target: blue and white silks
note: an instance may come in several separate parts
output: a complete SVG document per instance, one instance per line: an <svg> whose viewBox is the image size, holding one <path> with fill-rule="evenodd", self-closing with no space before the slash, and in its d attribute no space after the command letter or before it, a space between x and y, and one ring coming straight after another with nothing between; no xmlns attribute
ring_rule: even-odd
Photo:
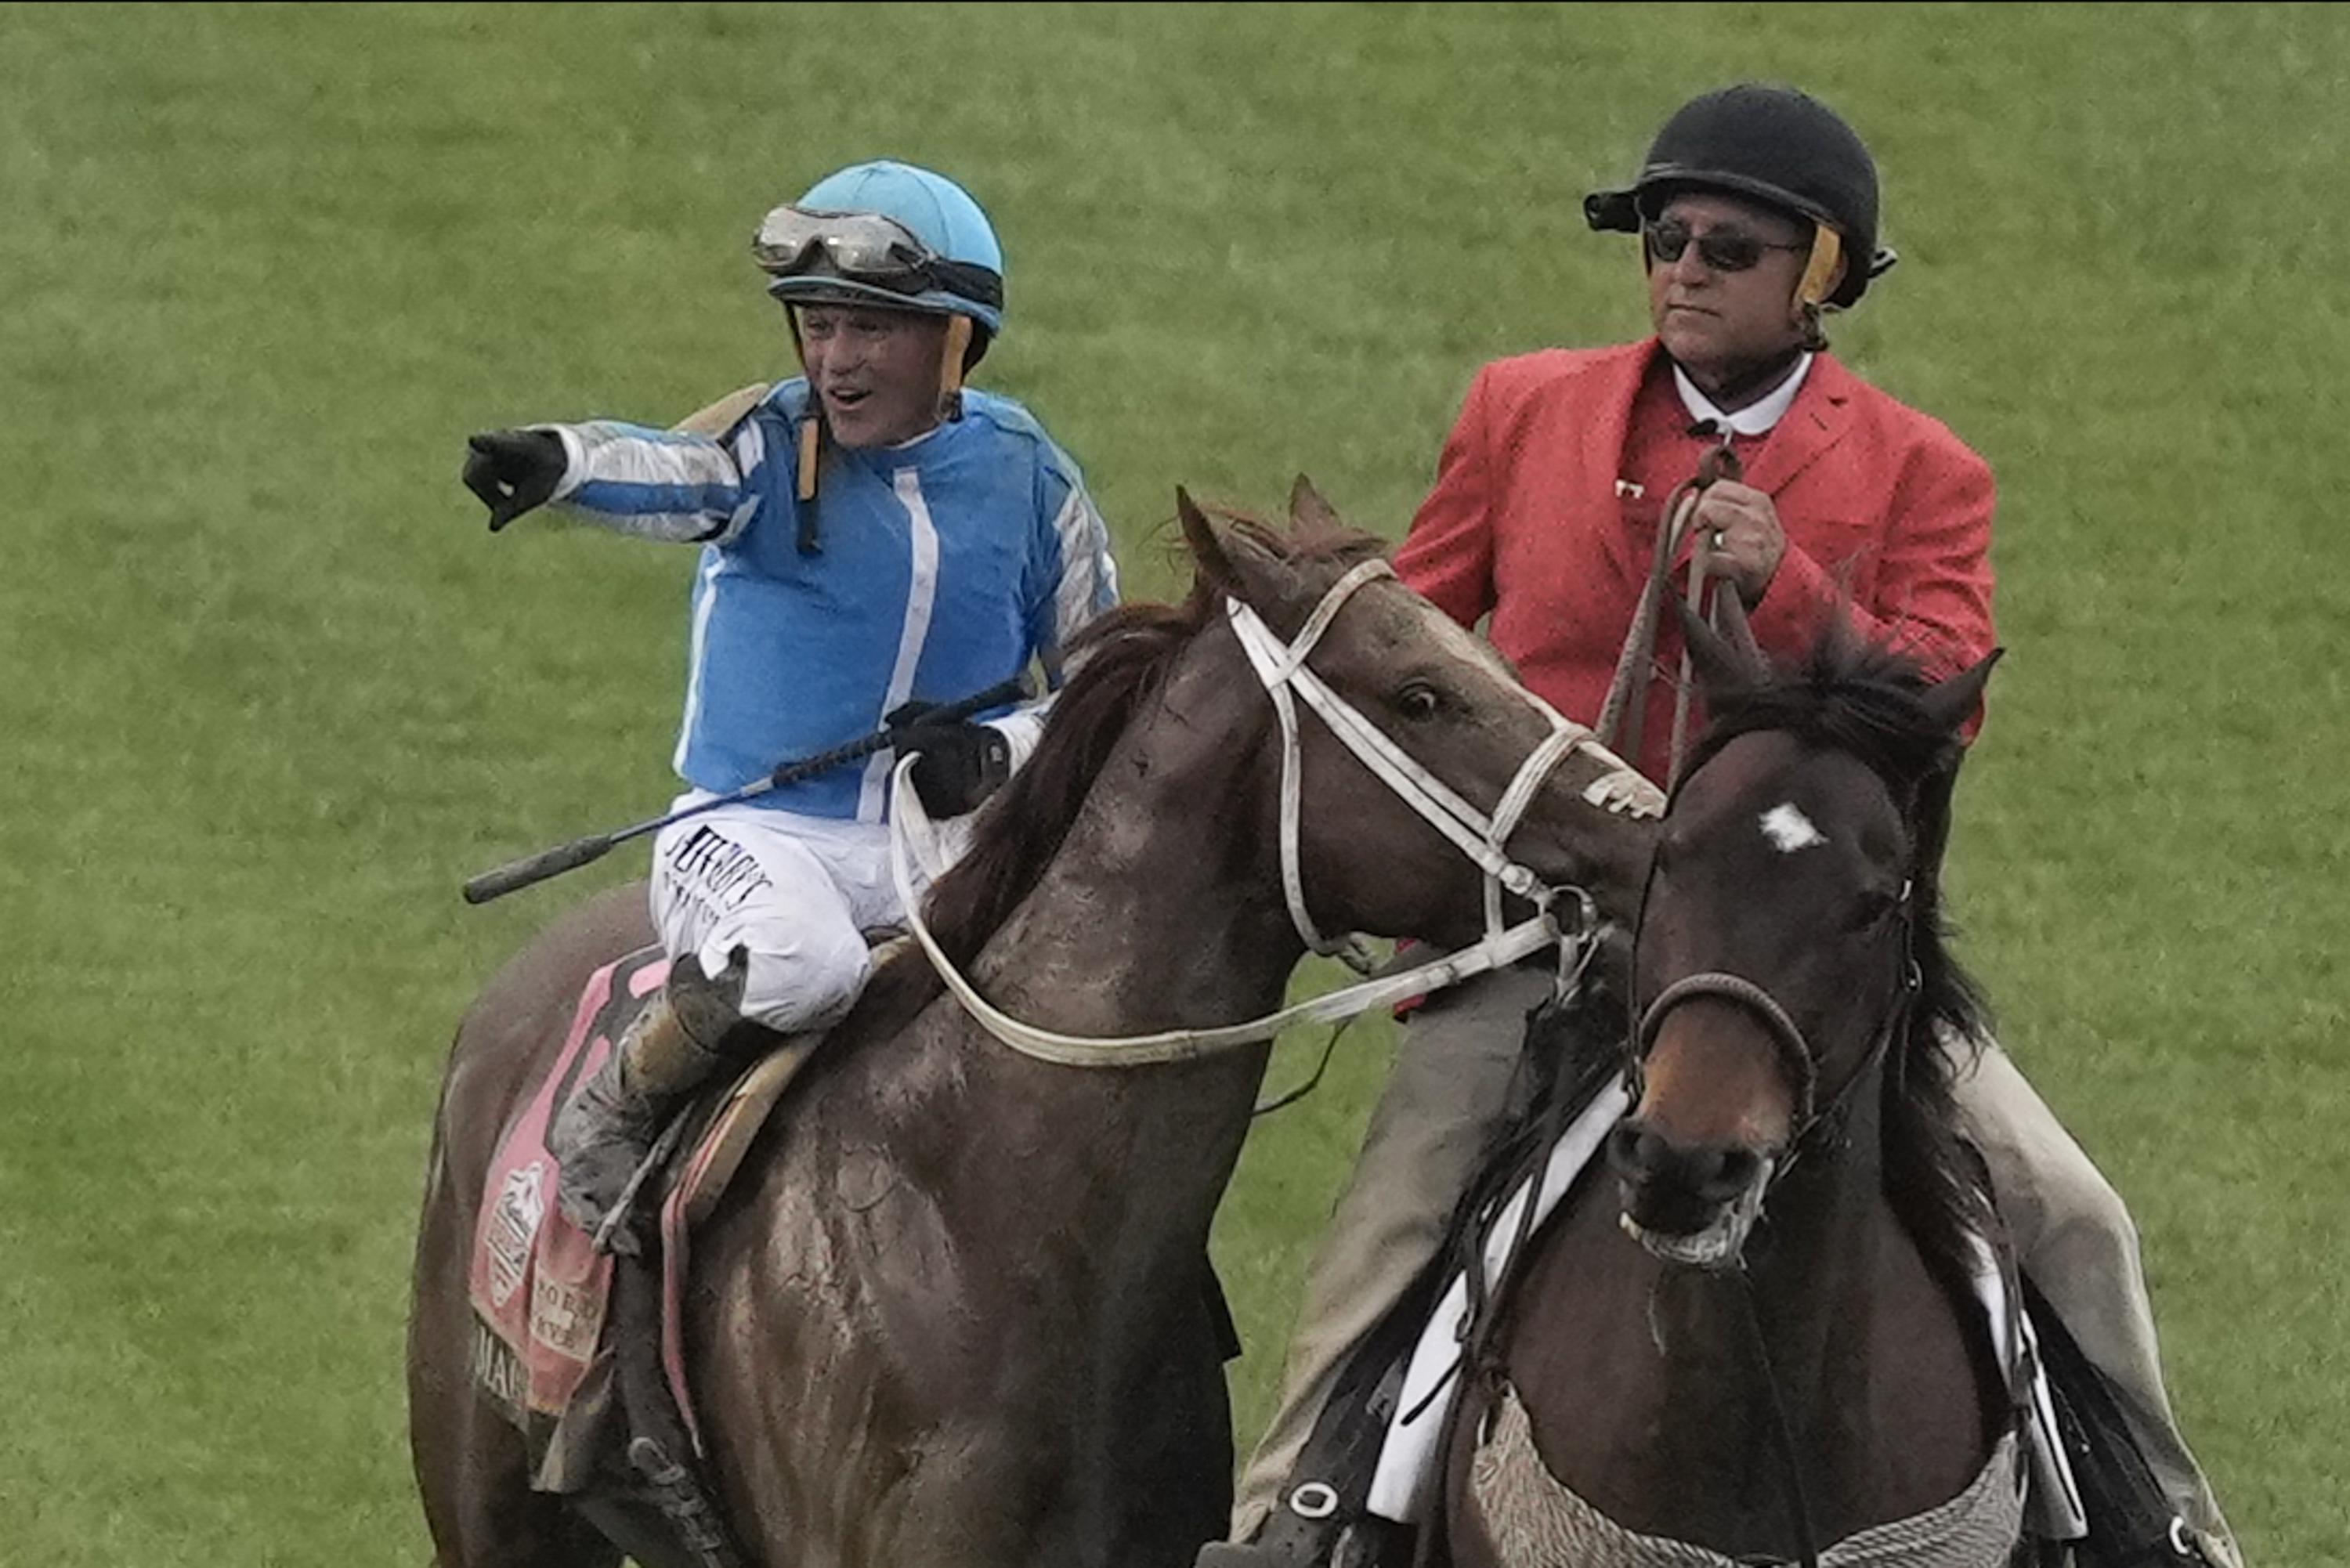
<svg viewBox="0 0 2350 1568"><path fill-rule="evenodd" d="M1078 628L1118 601L1106 528L1075 464L1018 403L966 389L962 416L899 448L825 450L817 497L820 552L804 556L795 546L796 429L811 397L805 379L782 382L721 438L606 421L553 426L569 459L555 501L608 527L646 538L703 544L693 587L690 677L675 766L690 786L719 794L746 786L777 766L872 734L906 701L952 701L1055 656ZM762 807L877 824L887 817L888 752L758 798ZM1011 738L1015 763L1032 750L1042 718L1025 710L994 721Z"/></svg>

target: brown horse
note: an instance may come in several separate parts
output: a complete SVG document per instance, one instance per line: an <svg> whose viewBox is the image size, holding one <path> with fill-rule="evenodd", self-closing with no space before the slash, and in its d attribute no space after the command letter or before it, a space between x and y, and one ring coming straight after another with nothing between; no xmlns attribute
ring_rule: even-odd
<svg viewBox="0 0 2350 1568"><path fill-rule="evenodd" d="M1035 1062L985 1035L920 955L886 965L764 1134L695 1245L683 1339L722 1511L748 1555L766 1565L1180 1565L1223 1529L1231 1483L1228 1412L1203 1262L1211 1216L1238 1155L1267 1047L1116 1072ZM1227 596L1253 607L1282 639L1323 619L1310 669L1465 799L1490 812L1557 726L1491 652L1392 579L1368 580L1331 619L1315 609L1379 545L1345 528L1301 483L1290 536L1180 504L1200 578L1186 607L1123 608L1087 634L1037 753L983 815L974 846L927 903L938 941L993 1003L1035 1024L1097 1037L1230 1023L1274 1007L1304 948L1284 892L1281 730L1226 610ZM465 1271L488 1159L526 1081L553 1054L588 973L650 937L635 895L619 892L564 919L494 979L458 1033L443 1093L420 1240L410 1344L412 1450L442 1568L574 1568L618 1557L568 1501L528 1490L522 1441L468 1383ZM1486 877L1312 721L1298 730L1297 880L1321 928L1458 941L1479 930ZM1593 745L1556 754L1507 851L1545 884L1578 883L1617 909L1636 890L1652 825L1603 808L1622 765Z"/></svg>
<svg viewBox="0 0 2350 1568"><path fill-rule="evenodd" d="M1666 815L1636 934L1630 1066L1634 1108L1607 1144L1617 1202L1600 1170L1586 1171L1511 1279L1450 1430L1444 1534L1456 1568L1599 1562L1699 1562L1678 1545L1627 1545L1625 1531L1743 1561L1803 1561L1860 1532L1940 1510L1920 1528L1965 1562L2002 1562L2014 1544L2013 1397L1970 1288L1991 1219L1984 1189L1955 1134L1950 1086L1979 1020L1970 987L1946 953L1939 927L1939 871L1962 725L1974 710L1991 660L1935 686L1914 665L1835 631L1794 674L1765 670L1740 622L1726 639L1692 630L1713 716Z"/></svg>

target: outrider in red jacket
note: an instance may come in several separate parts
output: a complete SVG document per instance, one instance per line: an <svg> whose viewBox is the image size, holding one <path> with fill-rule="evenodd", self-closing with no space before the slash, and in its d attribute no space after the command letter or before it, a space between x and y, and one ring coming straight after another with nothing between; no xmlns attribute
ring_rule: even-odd
<svg viewBox="0 0 2350 1568"><path fill-rule="evenodd" d="M1648 570L1665 500L1717 438L1694 436L1660 346L1652 340L1598 350L1551 350L1500 360L1480 370L1443 453L1439 476L1396 559L1400 576L1466 626L1490 615L1489 638L1531 688L1573 719L1596 721ZM1910 649L1939 675L1968 666L1991 649L1990 538L1995 491L1988 465L1942 424L1869 386L1825 354L1816 357L1789 410L1768 433L1735 441L1748 483L1771 494L1789 546L1752 619L1758 640L1774 656L1801 654L1842 594L1865 634ZM1680 628L1669 613L1662 622L1640 756L1629 760L1654 779L1667 769L1673 679L1680 666ZM1685 584L1687 546L1676 572Z"/></svg>

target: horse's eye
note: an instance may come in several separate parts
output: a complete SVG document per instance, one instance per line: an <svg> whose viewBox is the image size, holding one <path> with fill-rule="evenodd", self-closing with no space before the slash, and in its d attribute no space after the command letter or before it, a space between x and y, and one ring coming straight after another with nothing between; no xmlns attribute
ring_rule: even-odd
<svg viewBox="0 0 2350 1568"><path fill-rule="evenodd" d="M1413 722L1423 722L1435 718L1443 709L1443 698L1433 685L1424 680L1415 680L1406 684L1396 692L1391 700L1394 709L1402 719Z"/></svg>
<svg viewBox="0 0 2350 1568"><path fill-rule="evenodd" d="M1897 899L1891 892L1881 889L1871 889L1861 893L1855 902L1851 920L1852 929L1856 931L1869 930L1882 922L1896 909Z"/></svg>

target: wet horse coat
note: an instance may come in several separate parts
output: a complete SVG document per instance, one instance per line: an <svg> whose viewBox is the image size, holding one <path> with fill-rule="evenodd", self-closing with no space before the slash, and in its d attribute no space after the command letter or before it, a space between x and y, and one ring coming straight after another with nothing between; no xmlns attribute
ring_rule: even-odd
<svg viewBox="0 0 2350 1568"><path fill-rule="evenodd" d="M685 1326L688 1360L724 1511L754 1559L772 1564L1182 1564L1222 1527L1229 1491L1229 1417L1202 1275L1209 1223L1244 1135L1265 1048L1118 1072L1086 1072L1029 1061L984 1037L918 960L887 966L759 1142L697 1245ZM1232 593L1290 635L1336 578L1375 548L1302 493L1295 540L1183 508L1203 586L1186 607L1119 611L1089 640L1038 753L989 814L972 855L937 888L930 916L942 943L996 1005L1043 1026L1091 1036L1226 1023L1272 1009L1302 948L1283 896L1272 714L1217 605ZM411 1428L428 1516L445 1568L610 1562L569 1508L523 1485L518 1440L463 1385L461 1291L448 1285L473 1222L482 1162L532 1060L545 1054L579 981L642 929L607 901L564 923L496 981L459 1034L436 1141L411 1326ZM1313 666L1387 733L1490 811L1549 724L1501 664L1418 597L1383 582L1352 599L1315 653ZM1324 927L1457 940L1480 927L1482 877L1311 724L1303 732L1302 885ZM1620 903L1637 877L1646 832L1582 798L1608 767L1575 757L1550 777L1509 847L1521 863Z"/></svg>

